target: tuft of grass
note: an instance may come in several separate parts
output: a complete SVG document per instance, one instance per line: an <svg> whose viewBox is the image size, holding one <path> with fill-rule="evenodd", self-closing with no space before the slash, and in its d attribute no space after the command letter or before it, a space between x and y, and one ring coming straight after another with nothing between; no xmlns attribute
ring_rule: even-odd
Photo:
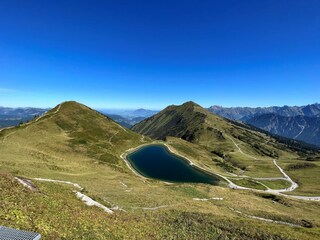
<svg viewBox="0 0 320 240"><path fill-rule="evenodd" d="M317 166L316 164L308 162L300 162L302 163L298 163L288 164L285 169L287 171L297 170L302 169L309 168L313 168Z"/></svg>
<svg viewBox="0 0 320 240"><path fill-rule="evenodd" d="M289 201L285 198L281 196L276 195L267 193L256 193L256 195L266 199L270 200L274 202L276 202L288 207L292 206Z"/></svg>
<svg viewBox="0 0 320 240"><path fill-rule="evenodd" d="M256 189L262 190L266 190L266 187L262 185L258 182L254 180L245 178L243 179L232 179L232 183L233 182L236 184L240 186Z"/></svg>
<svg viewBox="0 0 320 240"><path fill-rule="evenodd" d="M271 189L285 189L290 187L291 185L291 183L285 180L260 180L258 181L262 183Z"/></svg>

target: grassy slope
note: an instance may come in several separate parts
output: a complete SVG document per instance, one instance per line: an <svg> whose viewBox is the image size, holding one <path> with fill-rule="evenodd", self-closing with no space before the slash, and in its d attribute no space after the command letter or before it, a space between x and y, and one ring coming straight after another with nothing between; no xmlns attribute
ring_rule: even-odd
<svg viewBox="0 0 320 240"><path fill-rule="evenodd" d="M298 161L302 162L298 154L273 138L262 133L254 131L244 127L240 124L236 124L209 112L200 106L192 102L188 102L180 106L170 106L154 116L143 121L133 127L133 130L142 134L158 139L163 139L167 136L173 136L166 139L175 149L202 165L221 173L231 172L240 175L245 175L251 177L282 177L282 175L272 162L272 158L277 158L279 163L294 163ZM316 185L316 173L320 168L316 167L311 174L310 179L300 178L300 182L307 186L308 194L320 194ZM278 183L279 186L285 187L287 185ZM243 153L241 153L235 144L239 146ZM184 143L186 139L190 144ZM270 186L275 185L270 182ZM253 185L248 183L247 186Z"/></svg>
<svg viewBox="0 0 320 240"><path fill-rule="evenodd" d="M295 195L302 195L309 196L320 195L320 186L319 182L320 170L320 164L319 160L313 162L297 160L287 160L285 159L280 162L280 164L284 170L285 169L288 175L290 175L294 181L295 181L299 184L299 188L295 191L290 193L290 194ZM296 168L292 168L292 166L299 166ZM312 163L309 167L308 164ZM307 165L308 166L302 167L305 165Z"/></svg>
<svg viewBox="0 0 320 240"><path fill-rule="evenodd" d="M36 183L39 192L33 192L23 187L13 180L11 175L0 175L0 186L2 193L0 197L0 224L26 230L39 232L45 237L42 239L315 239L320 237L318 227L320 223L315 211L320 207L317 203L305 204L285 199L281 199L276 203L268 199L244 193L226 191L220 188L215 190L207 186L177 185L168 187L167 193L179 195L183 199L174 205L154 211L142 210L138 208L125 208L126 212L118 211L111 215L107 214L96 207L87 207L81 201L77 200L69 187L52 183ZM312 224L314 228L294 228L287 226L267 223L248 218L244 218L229 209L233 208L237 210L258 216L303 225ZM223 196L225 201L194 202L190 197L201 197L209 194ZM153 197L162 199L171 197L160 195L156 196L153 192ZM107 206L108 202L98 199ZM288 214L291 210L295 214Z"/></svg>
<svg viewBox="0 0 320 240"><path fill-rule="evenodd" d="M144 180L134 175L119 158L120 153L129 148L139 145L148 140L142 139L140 135L120 127L112 121L82 105L72 102L62 103L58 112L58 107L50 111L47 115L36 122L14 129L5 130L0 133L0 190L0 225L8 226L40 232L47 239L188 239L238 239L310 239L319 238L320 219L318 215L319 203L311 203L282 199L279 203L246 191L234 191L224 188L201 184L180 184L168 185L152 180ZM85 189L86 194L107 206L119 206L127 212L118 211L113 215L109 215L97 208L85 206L81 201L77 199L70 188L61 184L34 182L40 192L33 192L21 186L12 178L17 175L31 178L40 177L71 181L81 184ZM313 225L312 229L290 227L262 222L242 216L229 209L231 208L253 215L303 225L305 220ZM222 197L224 201L194 201L193 198L210 198L212 197ZM196 144L197 148L190 148L196 156L204 149ZM155 211L145 210L140 208L166 206ZM172 139L179 141L177 145L183 146L190 143L177 139ZM211 160L208 156L202 164L208 164Z"/></svg>

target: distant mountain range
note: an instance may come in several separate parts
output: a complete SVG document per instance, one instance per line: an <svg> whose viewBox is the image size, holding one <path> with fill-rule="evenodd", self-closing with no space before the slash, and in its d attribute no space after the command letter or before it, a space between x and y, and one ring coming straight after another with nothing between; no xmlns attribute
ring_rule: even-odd
<svg viewBox="0 0 320 240"><path fill-rule="evenodd" d="M289 117L273 114L264 114L257 116L253 117L247 120L246 123L260 128L268 131L275 134L286 137L303 141L320 146L320 117L312 117L299 115L297 116Z"/></svg>
<svg viewBox="0 0 320 240"><path fill-rule="evenodd" d="M128 128L130 128L137 123L145 119L147 117L126 117L114 114L109 114L103 113L107 116L113 120L118 123L122 126Z"/></svg>
<svg viewBox="0 0 320 240"><path fill-rule="evenodd" d="M236 120L245 121L255 116L264 114L268 114L272 113L277 115L290 117L295 116L299 116L299 115L312 117L315 116L320 115L320 106L319 102L314 104L303 106L286 106L278 107L280 106L264 107L251 108L249 107L233 107L229 108L215 105L208 108L209 111L224 117L232 120Z"/></svg>
<svg viewBox="0 0 320 240"><path fill-rule="evenodd" d="M150 110L141 108L133 111L129 114L127 115L131 116L129 115L136 117L144 117L146 118L151 116L159 112L160 111L154 110Z"/></svg>
<svg viewBox="0 0 320 240"><path fill-rule="evenodd" d="M159 111L154 110L150 110L141 108L142 109L132 110L128 110L108 109L100 109L99 111L104 114L106 115L121 125L125 127L130 128L137 123L157 113Z"/></svg>
<svg viewBox="0 0 320 240"><path fill-rule="evenodd" d="M50 109L34 108L30 107L24 108L16 108L0 107L0 128L17 125L21 122L25 122L30 120L37 116L41 115L49 110Z"/></svg>
<svg viewBox="0 0 320 240"><path fill-rule="evenodd" d="M288 106L278 107L278 106L258 108L243 107L225 108L221 106L211 106L208 110L213 113L229 119L243 122L277 135L302 141L315 145L320 146L320 104L316 103L311 105L301 106ZM103 109L98 110L102 113L121 125L127 128L130 128L136 124L158 113L160 111L144 109L142 108L135 110ZM48 111L50 109L34 108L14 108L0 107L0 128L17 125L22 122L28 122L36 116L41 115Z"/></svg>
<svg viewBox="0 0 320 240"><path fill-rule="evenodd" d="M140 109L133 110L119 109L98 109L99 112L109 115L118 115L127 118L143 117L146 118L151 116L155 114L160 111L140 108Z"/></svg>
<svg viewBox="0 0 320 240"><path fill-rule="evenodd" d="M301 106L291 106L275 107L255 108L243 107L225 108L221 106L212 106L207 110L224 117L233 120L238 120L278 135L282 136L307 142L308 143L320 146L320 104L316 103L311 105Z"/></svg>
<svg viewBox="0 0 320 240"><path fill-rule="evenodd" d="M50 110L50 108L42 109L44 108L34 108L30 107L22 108L16 108L0 107L0 128L8 127L11 126L15 126L22 122L26 122L32 120L36 116L41 115ZM128 128L132 127L135 124L159 112L155 110L151 110L140 108L142 109L132 110L106 109L97 110L102 113L121 125Z"/></svg>

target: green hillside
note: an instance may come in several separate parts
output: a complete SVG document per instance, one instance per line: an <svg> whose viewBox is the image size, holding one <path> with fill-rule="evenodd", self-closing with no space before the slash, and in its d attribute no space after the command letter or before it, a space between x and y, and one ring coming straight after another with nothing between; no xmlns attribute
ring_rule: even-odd
<svg viewBox="0 0 320 240"><path fill-rule="evenodd" d="M17 171L26 171L29 167L31 171L35 171L39 174L43 171L57 168L57 172L66 172L74 170L65 156L66 153L79 157L79 162L85 158L92 158L96 164L105 164L110 167L115 168L121 168L124 172L126 169L118 157L125 149L141 144L141 136L127 129L122 127L107 117L85 106L75 102L65 102L52 109L43 116L27 124L14 128L5 130L0 133L3 137L1 147L2 156L8 154L8 158L12 157L14 152L15 161L22 160L21 164L27 164L24 167L18 166ZM29 157L32 156L33 167L30 167Z"/></svg>
<svg viewBox="0 0 320 240"><path fill-rule="evenodd" d="M319 202L312 202L297 200L275 195L250 191L233 190L225 187L202 184L168 184L155 180L142 178L134 174L119 156L128 149L152 142L149 138L122 127L108 118L85 106L75 102L66 102L59 105L41 117L18 127L2 130L0 134L0 225L38 232L42 234L44 239L315 239L320 238ZM202 166L225 173L224 159L209 151L205 144L196 144L177 138L168 137L166 143L175 151L192 159ZM88 196L114 212L110 214L95 206L88 206L76 197L75 191ZM21 185L15 177L30 181L31 189ZM37 178L66 181L70 184L43 181ZM279 149L279 154L297 157L297 154L284 152ZM243 144L243 148L258 156L248 145ZM278 175L271 164L266 171ZM226 147L235 148L225 136ZM229 155L241 156L236 150ZM301 171L289 165L290 171ZM312 168L312 174L316 173L316 168ZM307 193L315 190L306 188ZM210 132L205 137L214 136ZM269 157L264 160L269 164ZM79 189L78 184L84 189Z"/></svg>
<svg viewBox="0 0 320 240"><path fill-rule="evenodd" d="M169 106L157 114L135 125L132 129L137 132L148 136L152 138L165 140L175 148L186 156L203 167L222 174L231 173L240 176L246 176L258 178L269 178L282 177L282 174L274 164L272 159L277 159L280 165L289 163L294 164L305 162L304 159L308 158L315 159L319 153L311 149L304 149L300 152L298 147L294 147L287 145L285 141L280 142L272 136L265 133L256 131L249 126L228 120L212 113L193 102L187 102L179 106ZM305 182L303 179L295 179L301 182L302 188L298 188L295 192L301 191L304 187L308 188L310 194L316 194L320 195L320 190L316 183ZM312 176L316 177L316 174L320 173L320 163L316 161ZM275 183L270 183L270 187ZM245 185L249 187L253 184ZM283 184L284 189L286 184Z"/></svg>
<svg viewBox="0 0 320 240"><path fill-rule="evenodd" d="M237 148L232 140L247 147L249 152L257 156L261 156L278 157L279 150L284 149L288 151L285 144L279 142L264 133L253 130L248 126L228 120L212 113L193 102L187 102L179 106L169 106L157 114L133 126L132 130L156 139L164 139L168 136L176 137L194 143L211 148L219 150ZM217 148L214 146L220 146Z"/></svg>

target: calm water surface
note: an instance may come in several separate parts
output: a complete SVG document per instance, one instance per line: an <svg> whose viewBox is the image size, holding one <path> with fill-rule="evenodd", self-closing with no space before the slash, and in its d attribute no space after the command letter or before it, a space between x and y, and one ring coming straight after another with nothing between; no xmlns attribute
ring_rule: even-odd
<svg viewBox="0 0 320 240"><path fill-rule="evenodd" d="M143 147L132 153L127 156L127 159L137 172L146 177L153 178L165 181L172 182L200 183L207 183L217 185L219 181L219 178L194 167L190 166L188 162L180 157L171 153L164 145L149 145L144 147Z"/></svg>

